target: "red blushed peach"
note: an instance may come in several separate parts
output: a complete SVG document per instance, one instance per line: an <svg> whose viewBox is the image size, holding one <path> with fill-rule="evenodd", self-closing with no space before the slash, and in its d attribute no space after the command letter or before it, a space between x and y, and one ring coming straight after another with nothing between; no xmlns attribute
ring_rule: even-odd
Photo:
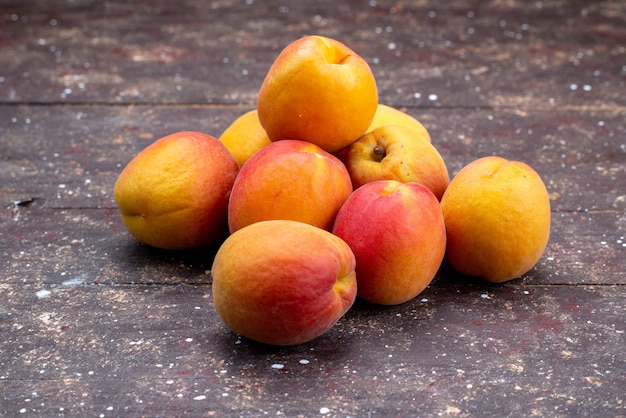
<svg viewBox="0 0 626 418"><path fill-rule="evenodd" d="M296 140L283 140L267 145L250 158L242 167L233 187L230 198L228 220L231 233L257 221L276 219L294 220L307 223L327 230L331 229L338 210L352 192L351 180L345 166L335 157L313 144Z"/></svg>
<svg viewBox="0 0 626 418"><path fill-rule="evenodd" d="M402 183L392 180L382 180L368 183L356 190L346 202L337 215L333 233L348 243L357 260L357 269L358 297L373 303L388 305L400 304L412 299L424 290L435 276L442 262L446 246L446 233L441 209L438 200L428 188L416 183Z"/></svg>
<svg viewBox="0 0 626 418"><path fill-rule="evenodd" d="M275 345L293 345L310 341L330 329L351 308L356 296L355 259L349 246L338 237L325 230L300 222L284 220L274 220L255 223L239 230L227 238L217 252L211 270L214 307L221 318L233 331L258 342Z"/></svg>

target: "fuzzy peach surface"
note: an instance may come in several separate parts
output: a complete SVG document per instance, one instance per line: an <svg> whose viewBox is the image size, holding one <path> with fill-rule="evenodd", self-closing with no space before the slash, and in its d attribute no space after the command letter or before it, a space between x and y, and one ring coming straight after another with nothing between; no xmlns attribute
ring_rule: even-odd
<svg viewBox="0 0 626 418"><path fill-rule="evenodd" d="M251 110L239 116L224 130L219 139L233 155L241 167L252 155L271 142L260 123L257 110Z"/></svg>
<svg viewBox="0 0 626 418"><path fill-rule="evenodd" d="M367 184L356 190L346 202L338 214L333 229L333 233L345 240L354 252L357 262L358 296L371 302L389 305L405 302L415 297L431 282L440 266L444 256L446 239L444 222L439 203L434 195L425 187L416 183L402 183L395 181L376 181Z"/></svg>
<svg viewBox="0 0 626 418"><path fill-rule="evenodd" d="M412 116L391 106L379 103L373 120L372 121L366 132L370 132L380 127L389 125L402 126L411 129L413 129L418 137L428 142L432 142L429 132L421 122Z"/></svg>
<svg viewBox="0 0 626 418"><path fill-rule="evenodd" d="M230 192L239 169L236 160L216 138L199 132L178 132L162 138L148 146L132 159L119 175L114 187L114 198L120 210L125 226L139 241L155 247L167 249L182 249L198 247L223 239L227 232L227 209Z"/></svg>
<svg viewBox="0 0 626 418"><path fill-rule="evenodd" d="M274 61L263 82L259 92L257 105L260 122L272 141L293 139L309 141L332 153L336 152L346 147L364 133L373 119L378 103L378 93L375 78L367 62L355 52L339 41L321 36L306 36L287 45Z"/></svg>
<svg viewBox="0 0 626 418"><path fill-rule="evenodd" d="M542 180L534 169L525 163L507 160L496 156L489 156L474 161L462 168L452 180L441 201L447 231L448 243L446 258L450 265L463 274L480 277L493 282L501 282L520 277L538 262L549 241L551 211L548 193Z"/></svg>
<svg viewBox="0 0 626 418"><path fill-rule="evenodd" d="M446 164L438 150L417 131L404 126L386 125L367 133L361 137L348 148L344 161L355 189L369 182L377 180L396 180L403 183L414 182L425 185L440 199L449 183L449 176ZM379 158L375 155L378 148L384 154Z"/></svg>
<svg viewBox="0 0 626 418"><path fill-rule="evenodd" d="M242 168L235 182L230 198L228 223L231 232L258 221L276 219L284 219L301 221L330 231L338 210L352 192L352 184L345 166L335 157L315 145L304 141L286 140L272 143L251 157Z"/></svg>
<svg viewBox="0 0 626 418"><path fill-rule="evenodd" d="M347 244L327 231L296 221L275 220L256 223L240 230L231 235L218 250L211 271L213 278L213 299L216 310L225 323L237 333L260 342L277 345L292 345L308 341L327 331L352 305L356 296L355 259Z"/></svg>

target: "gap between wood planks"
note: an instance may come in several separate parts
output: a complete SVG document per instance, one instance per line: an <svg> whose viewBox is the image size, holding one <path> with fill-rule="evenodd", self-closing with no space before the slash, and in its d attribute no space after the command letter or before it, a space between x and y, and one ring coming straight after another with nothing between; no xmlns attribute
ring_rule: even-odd
<svg viewBox="0 0 626 418"><path fill-rule="evenodd" d="M24 101L22 102L0 102L0 107L51 107L55 106L60 107L149 107L172 108L213 108L220 109L229 108L236 109L252 108L256 106L256 102L237 103L205 102L207 103L193 102L109 102L78 101L74 102L54 101ZM597 111L626 112L626 106L616 105L542 105L529 104L525 106L517 104L513 105L419 105L394 104L385 103L391 106L403 109L434 109L438 110L455 109L488 110L495 110L499 109L506 110L517 109L524 110L528 109L537 110L576 111L582 112L589 111Z"/></svg>

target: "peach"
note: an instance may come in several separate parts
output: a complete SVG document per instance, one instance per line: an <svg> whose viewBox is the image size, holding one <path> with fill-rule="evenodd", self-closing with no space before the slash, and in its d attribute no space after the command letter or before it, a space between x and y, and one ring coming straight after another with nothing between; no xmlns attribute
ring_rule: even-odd
<svg viewBox="0 0 626 418"><path fill-rule="evenodd" d="M416 132L416 136L425 140L431 143L431 138L429 133L422 123L418 120L410 115L391 106L379 103L374 118L371 123L366 132L370 132L377 128L388 125L403 126L412 129Z"/></svg>
<svg viewBox="0 0 626 418"><path fill-rule="evenodd" d="M375 78L367 62L344 44L334 39L320 36L306 36L291 43L280 53L271 66L260 88L257 105L260 122L272 141L288 139L304 140L315 144L332 154L346 147L362 135L370 124L375 114L378 102L378 93Z"/></svg>
<svg viewBox="0 0 626 418"><path fill-rule="evenodd" d="M286 219L304 222L327 230L331 229L338 210L352 192L352 187L349 175L344 165L337 158L311 143L295 140L285 140L269 144L250 158L242 168L234 184L230 198L228 214L229 227L231 232L258 221L276 219Z"/></svg>
<svg viewBox="0 0 626 418"><path fill-rule="evenodd" d="M204 246L224 238L228 232L227 223L227 209L230 193L239 169L237 162L221 142L212 136L197 132L178 132L159 139L144 149L131 160L121 172L114 186L114 197L127 230L140 241L151 246L166 249L183 249Z"/></svg>
<svg viewBox="0 0 626 418"><path fill-rule="evenodd" d="M489 156L473 161L461 169L452 180L441 201L448 239L446 261L456 270L466 275L481 277L492 282L503 282L522 276L538 262L549 240L551 211L549 197L543 181L533 168L524 163L495 156Z"/></svg>
<svg viewBox="0 0 626 418"><path fill-rule="evenodd" d="M271 142L265 131L260 123L257 110L251 110L239 116L224 130L219 139L233 155L241 167L253 154Z"/></svg>
<svg viewBox="0 0 626 418"><path fill-rule="evenodd" d="M416 183L403 183L393 180L382 180L368 183L354 191L338 213L332 232L346 242L352 250L356 258L357 294L360 298L376 304L393 305L406 302L414 298L428 286L435 276L442 262L446 246L446 235L443 217L439 202L432 192L424 186Z"/></svg>
<svg viewBox="0 0 626 418"><path fill-rule="evenodd" d="M352 306L356 296L355 259L348 245L339 238L324 230L301 222L285 220L272 220L255 223L239 230L227 238L217 252L211 269L213 302L217 313L232 330L243 336L262 343L277 345L294 345L304 343L321 335L331 328Z"/></svg>
<svg viewBox="0 0 626 418"><path fill-rule="evenodd" d="M449 174L444 160L438 150L417 131L403 126L388 125L377 128L361 137L349 147L344 157L344 161L355 189L369 182L379 180L396 180L404 183L415 182L425 185L440 199L449 183Z"/></svg>

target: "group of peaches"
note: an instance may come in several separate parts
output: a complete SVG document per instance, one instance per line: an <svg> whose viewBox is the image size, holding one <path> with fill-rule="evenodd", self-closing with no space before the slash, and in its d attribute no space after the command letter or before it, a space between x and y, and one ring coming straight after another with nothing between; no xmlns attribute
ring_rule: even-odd
<svg viewBox="0 0 626 418"><path fill-rule="evenodd" d="M177 132L157 140L137 154L120 173L113 194L127 230L145 245L176 250L219 244L211 269L213 304L218 315L235 332L253 340L274 345L292 345L307 342L326 332L348 311L358 297L373 304L394 305L411 301L431 283L444 260L461 274L501 282L520 277L538 262L548 242L550 229L550 201L543 181L529 165L491 155L469 163L450 180L447 167L425 127L415 118L398 109L379 103L375 77L366 61L343 43L323 36L307 36L290 43L273 62L260 88L256 109L240 116L217 138L201 132Z"/></svg>

